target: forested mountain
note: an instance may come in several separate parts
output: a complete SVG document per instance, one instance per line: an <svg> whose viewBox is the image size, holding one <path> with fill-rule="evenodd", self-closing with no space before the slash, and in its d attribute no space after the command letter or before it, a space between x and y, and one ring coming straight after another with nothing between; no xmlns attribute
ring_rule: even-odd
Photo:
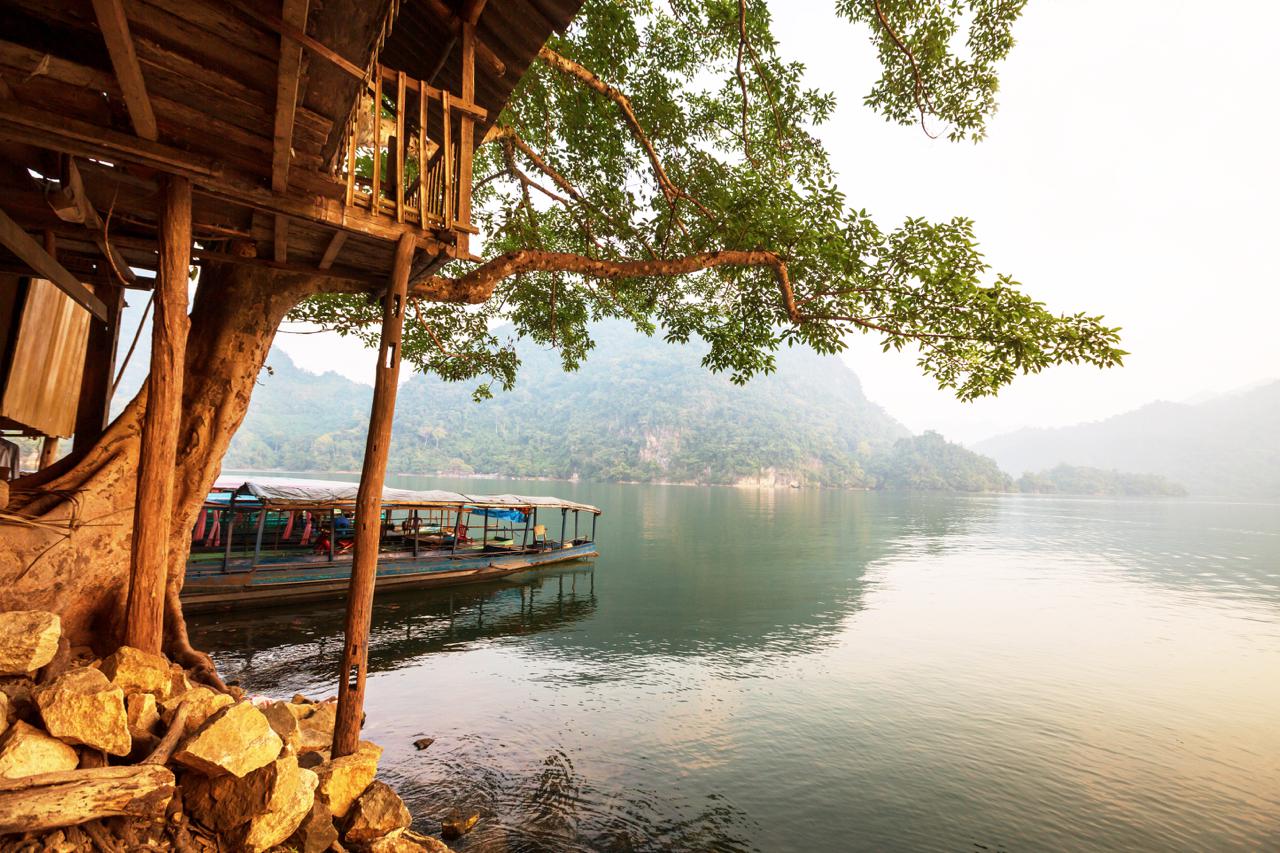
<svg viewBox="0 0 1280 853"><path fill-rule="evenodd" d="M1028 471L1041 471L1062 464L1156 474L1185 485L1192 494L1272 499L1280 497L1280 381L1246 391L1220 396L1195 404L1157 402L1103 421L1055 429L1026 429L978 442L973 448L996 459L1003 469L1018 474Z"/></svg>
<svg viewBox="0 0 1280 853"><path fill-rule="evenodd" d="M937 432L927 431L921 435L899 439L888 452L875 458L872 463L872 469L877 475L880 487L901 490L969 492L1010 491L1013 482L993 460L946 440Z"/></svg>
<svg viewBox="0 0 1280 853"><path fill-rule="evenodd" d="M1023 493L1137 497L1144 496L1184 496L1188 493L1185 487L1156 474L1137 474L1079 466L1059 465L1047 471L1023 474L1017 481L1018 490Z"/></svg>
<svg viewBox="0 0 1280 853"><path fill-rule="evenodd" d="M415 375L399 391L390 460L391 470L399 472L487 473L522 476L727 484L745 482L871 487L879 483L871 464L909 432L864 396L857 378L838 358L823 358L800 348L779 353L777 372L739 387L701 367L698 344L680 347L640 335L622 324L597 329L598 346L577 373L564 373L554 352L522 346L523 367L516 388L479 403L471 401L472 385ZM225 467L331 470L359 469L372 389L332 373L316 375L300 369L280 350L270 355L248 414L227 455Z"/></svg>

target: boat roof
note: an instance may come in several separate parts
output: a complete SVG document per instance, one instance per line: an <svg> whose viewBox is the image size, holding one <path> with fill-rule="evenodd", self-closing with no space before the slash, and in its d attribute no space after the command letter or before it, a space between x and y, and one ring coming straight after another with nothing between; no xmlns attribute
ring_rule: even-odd
<svg viewBox="0 0 1280 853"><path fill-rule="evenodd" d="M335 481L296 478L264 477L248 480L241 476L220 476L214 484L214 491L231 492L238 496L250 496L267 507L290 508L355 504L359 485L355 482ZM469 494L440 490L413 490L384 487L382 491L383 507L424 508L441 507L509 508L539 507L585 511L598 515L603 511L594 506L551 496L533 496L509 494L493 495Z"/></svg>

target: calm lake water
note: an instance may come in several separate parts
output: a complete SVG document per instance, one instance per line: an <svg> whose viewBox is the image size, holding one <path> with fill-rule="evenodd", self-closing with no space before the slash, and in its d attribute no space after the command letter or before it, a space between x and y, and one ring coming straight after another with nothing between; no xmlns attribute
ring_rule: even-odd
<svg viewBox="0 0 1280 853"><path fill-rule="evenodd" d="M939 496L400 478L394 485L557 494L602 506L595 568L545 573L532 582L398 595L375 604L366 736L386 747L381 774L405 796L425 832L454 805L481 810L481 825L455 847L470 851L676 850L771 851L1280 850L1280 506L1202 502ZM342 608L315 605L192 619L193 640L253 693L333 695L341 652ZM411 746L422 735L437 739L425 752Z"/></svg>

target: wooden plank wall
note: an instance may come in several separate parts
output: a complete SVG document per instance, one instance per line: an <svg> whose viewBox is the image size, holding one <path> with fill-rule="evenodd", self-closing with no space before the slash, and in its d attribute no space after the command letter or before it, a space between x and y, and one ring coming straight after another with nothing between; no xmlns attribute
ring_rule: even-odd
<svg viewBox="0 0 1280 853"><path fill-rule="evenodd" d="M90 315L53 284L45 279L33 279L30 283L19 332L0 401L0 417L11 419L46 435L69 436L73 434L89 330Z"/></svg>

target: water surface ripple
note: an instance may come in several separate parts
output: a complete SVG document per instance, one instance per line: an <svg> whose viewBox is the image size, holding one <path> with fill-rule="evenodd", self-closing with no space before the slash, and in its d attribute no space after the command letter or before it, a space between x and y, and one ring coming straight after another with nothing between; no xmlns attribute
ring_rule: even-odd
<svg viewBox="0 0 1280 853"><path fill-rule="evenodd" d="M426 832L454 806L478 809L485 819L455 848L468 851L685 851L1280 850L1280 506L1239 503L931 496L402 478L396 485L485 491L552 492L603 507L600 560L521 583L397 595L374 606L367 736L386 747L382 773L404 794ZM341 653L342 607L313 606L192 618L192 633L227 675L259 695L332 694ZM423 734L437 740L426 752L411 747Z"/></svg>

